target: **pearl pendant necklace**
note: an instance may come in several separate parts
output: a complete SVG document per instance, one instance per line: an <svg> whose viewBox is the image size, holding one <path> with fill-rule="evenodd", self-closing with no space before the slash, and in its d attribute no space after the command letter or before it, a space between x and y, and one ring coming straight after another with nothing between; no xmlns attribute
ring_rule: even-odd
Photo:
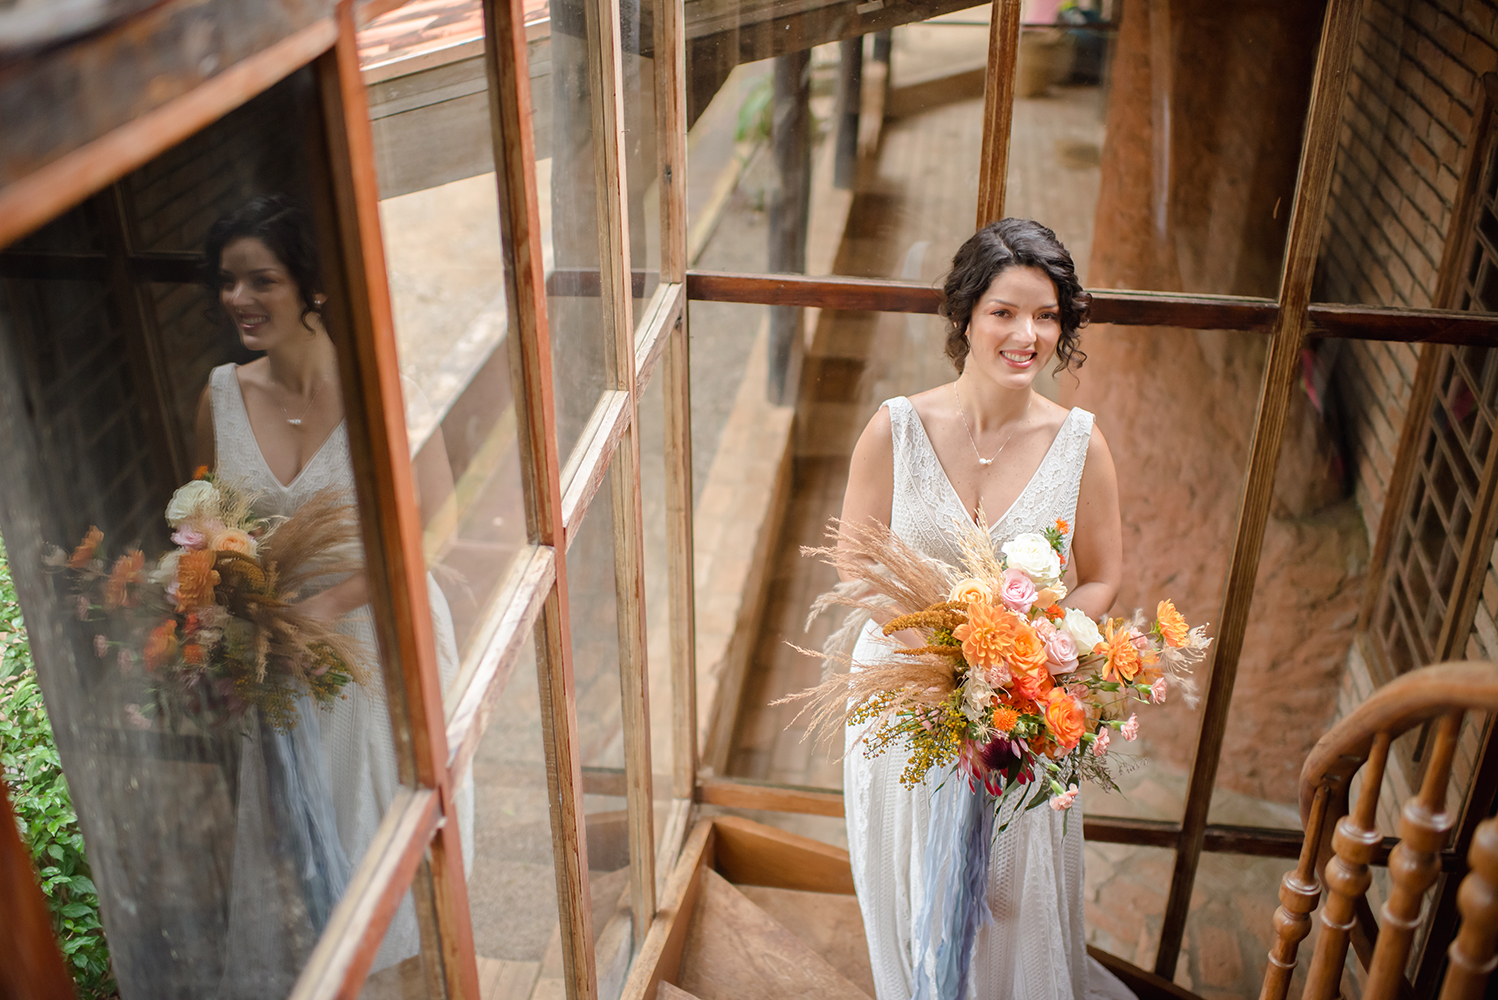
<svg viewBox="0 0 1498 1000"><path fill-rule="evenodd" d="M986 458L981 455L963 409L961 399L954 381L951 385L956 400L959 413L980 467L988 467L994 463L1012 438L1019 424L1027 417L1030 404L1033 399L1033 392L1027 401L1026 406L1019 421L1011 429L1009 434L992 457Z"/></svg>
<svg viewBox="0 0 1498 1000"><path fill-rule="evenodd" d="M299 429L302 425L304 419L309 412L316 399L317 392L320 387L320 381L315 383L313 390L307 405L299 416L295 417L291 417L283 405L278 404L282 410L287 423L291 426Z"/></svg>

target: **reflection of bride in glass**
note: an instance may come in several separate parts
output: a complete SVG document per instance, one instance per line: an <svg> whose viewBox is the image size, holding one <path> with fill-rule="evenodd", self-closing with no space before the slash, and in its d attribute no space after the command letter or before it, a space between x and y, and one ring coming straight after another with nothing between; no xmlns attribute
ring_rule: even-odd
<svg viewBox="0 0 1498 1000"><path fill-rule="evenodd" d="M382 675L374 659L377 650L365 574L326 578L322 588L303 598L302 608L333 622L364 649L366 682L349 685L329 710L319 712L308 696L299 698L296 726L280 731L260 721L247 725L239 771L236 832L223 995L268 998L286 995L368 845L398 786L398 772ZM213 225L205 245L205 265L223 308L245 347L265 355L244 365L226 364L214 369L200 400L197 423L197 461L215 470L217 479L255 495L254 513L268 519L289 516L320 491L335 489L354 501L354 486L335 349L320 316L325 302L318 255L307 214L283 196L257 197ZM412 901L408 893L372 966L375 972L417 953L419 941ZM428 577L443 688L456 672L457 658L450 613L440 591ZM459 795L465 821L471 820L471 795Z"/></svg>

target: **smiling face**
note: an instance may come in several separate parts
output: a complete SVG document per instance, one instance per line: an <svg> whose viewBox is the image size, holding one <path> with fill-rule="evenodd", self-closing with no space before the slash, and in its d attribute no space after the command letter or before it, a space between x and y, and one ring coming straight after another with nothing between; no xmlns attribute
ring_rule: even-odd
<svg viewBox="0 0 1498 1000"><path fill-rule="evenodd" d="M967 331L971 347L964 370L983 375L1001 385L1018 388L1028 387L1042 367L1053 358L1061 333L1061 321L1056 287L1044 271L1034 267L1010 267L994 277L974 308Z"/></svg>
<svg viewBox="0 0 1498 1000"><path fill-rule="evenodd" d="M226 244L220 258L220 300L240 335L245 346L251 350L264 351L294 339L305 339L318 329L318 316L309 314L304 325L303 314L307 306L293 277L279 257L259 238L243 237Z"/></svg>

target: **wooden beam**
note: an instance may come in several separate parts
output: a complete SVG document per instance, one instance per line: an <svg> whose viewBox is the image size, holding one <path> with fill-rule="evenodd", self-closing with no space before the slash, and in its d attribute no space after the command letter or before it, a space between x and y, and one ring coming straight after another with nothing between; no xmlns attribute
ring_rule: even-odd
<svg viewBox="0 0 1498 1000"><path fill-rule="evenodd" d="M988 54L984 90L984 105L975 230L1003 217L1006 195L1008 154L1012 127L1022 6L1021 0L992 0Z"/></svg>
<svg viewBox="0 0 1498 1000"><path fill-rule="evenodd" d="M343 347L344 398L356 476L366 500L360 516L376 622L385 663L398 667L398 677L385 669L393 733L405 731L417 786L436 790L444 822L426 847L431 870L437 934L448 993L466 1000L478 1000L478 976L453 784L449 781L447 740L434 629L430 609L420 513L416 501L399 366L380 225L374 144L359 66L353 0L340 0L335 14L339 32L332 54L317 62L335 203L343 242L344 282L352 322ZM352 996L366 971L353 968L343 990Z"/></svg>
<svg viewBox="0 0 1498 1000"><path fill-rule="evenodd" d="M588 1000L597 994L576 704L576 683L572 664L559 458L556 437L551 348L548 330L540 212L538 202L524 0L483 0L490 105L503 254L511 366L528 534L532 544L549 547L554 553L554 582L535 627L538 683L566 994L574 1000Z"/></svg>
<svg viewBox="0 0 1498 1000"><path fill-rule="evenodd" d="M1165 979L1173 979L1189 911L1240 655L1248 623L1252 597L1291 392L1299 376L1301 351L1308 324L1307 312L1337 144L1336 139L1348 71L1361 13L1361 0L1330 0L1326 12L1307 118L1295 199L1291 216L1276 315L1264 375L1214 657L1182 822L1182 829L1154 971Z"/></svg>
<svg viewBox="0 0 1498 1000"><path fill-rule="evenodd" d="M317 57L333 44L337 30L332 17L325 17L241 61L177 97L52 160L44 166L0 188L0 247L20 238L228 113ZM53 107L45 113L51 118L59 113ZM26 149L27 155L39 155L36 149Z"/></svg>
<svg viewBox="0 0 1498 1000"><path fill-rule="evenodd" d="M1430 310L1317 303L1309 307L1311 326L1309 336L1319 338L1359 339L1375 341L1498 347L1498 315L1435 309Z"/></svg>
<svg viewBox="0 0 1498 1000"><path fill-rule="evenodd" d="M695 798L699 803L731 808L762 810L839 817L844 816L844 797L840 790L793 786L735 778L707 778L697 785Z"/></svg>
<svg viewBox="0 0 1498 1000"><path fill-rule="evenodd" d="M683 0L656 0L653 27L656 58L654 62L657 157L660 186L661 282L684 285L687 264L686 137L686 88L685 17Z"/></svg>
<svg viewBox="0 0 1498 1000"><path fill-rule="evenodd" d="M690 342L687 311L684 305L671 330L665 361L665 457L668 551L670 574L670 654L672 685L673 760L672 765L673 795L679 799L691 799L696 785L698 766L694 548L693 533L694 499L692 456L690 379Z"/></svg>

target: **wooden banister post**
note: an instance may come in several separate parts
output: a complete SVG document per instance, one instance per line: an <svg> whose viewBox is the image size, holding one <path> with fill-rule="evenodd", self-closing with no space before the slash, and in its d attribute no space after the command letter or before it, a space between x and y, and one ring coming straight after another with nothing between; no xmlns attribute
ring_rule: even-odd
<svg viewBox="0 0 1498 1000"><path fill-rule="evenodd" d="M1317 789L1306 826L1298 866L1283 877L1279 894L1281 904L1274 915L1275 943L1268 954L1268 964L1259 1000L1285 1000L1297 960L1298 947L1310 930L1310 914L1319 902L1321 883L1317 876L1316 865L1329 794L1328 787L1324 785Z"/></svg>
<svg viewBox="0 0 1498 1000"><path fill-rule="evenodd" d="M1475 1000L1483 995L1488 979L1498 962L1495 952L1498 948L1498 820L1488 818L1476 828L1469 854L1470 873L1462 880L1457 902L1463 921L1459 933L1448 949L1449 965L1440 996L1441 1000Z"/></svg>
<svg viewBox="0 0 1498 1000"><path fill-rule="evenodd" d="M1455 711L1442 718L1419 795L1405 804L1399 826L1400 841L1389 858L1391 892L1382 910L1383 918L1373 960L1369 967L1365 1000L1392 1000L1397 997L1414 934L1419 925L1423 898L1440 874L1439 853L1455 820L1445 807L1451 764L1464 712Z"/></svg>
<svg viewBox="0 0 1498 1000"><path fill-rule="evenodd" d="M1362 770L1363 782L1355 814L1344 816L1338 821L1333 839L1334 854L1327 864L1324 878L1329 895L1319 917L1322 925L1304 995L1307 1000L1327 1000L1338 995L1350 936L1356 921L1357 904L1364 896L1371 882L1370 863L1382 839L1374 823L1390 742L1390 733L1384 731L1377 733L1367 762Z"/></svg>

